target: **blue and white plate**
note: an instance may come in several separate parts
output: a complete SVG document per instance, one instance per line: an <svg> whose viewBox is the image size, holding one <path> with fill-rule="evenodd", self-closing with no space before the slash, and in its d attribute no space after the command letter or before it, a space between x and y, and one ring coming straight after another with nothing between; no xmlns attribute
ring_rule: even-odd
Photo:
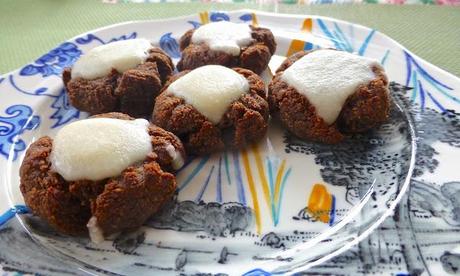
<svg viewBox="0 0 460 276"><path fill-rule="evenodd" d="M245 10L233 12L204 12L197 15L158 21L129 22L98 29L68 40L31 63L0 78L0 266L5 274L22 273L61 275L107 274L114 275L170 274L198 275L265 275L303 272L313 274L442 274L459 272L460 254L458 235L460 231L460 174L457 161L460 151L459 93L460 79L424 61L388 37L372 29L342 21L316 16L296 16L272 14ZM177 61L180 56L178 38L187 30L218 19L269 27L276 37L278 48L264 77L268 79L285 56L300 50L330 47L378 59L386 70L391 81L393 104L389 122L369 133L348 138L342 144L332 146L299 141L273 122L265 140L242 151L225 152L191 160L178 173L178 193L174 200L140 229L95 246L86 238L75 238L56 233L25 207L19 188L18 170L28 145L43 135L53 135L64 125L88 116L69 105L60 75L63 68L70 66L84 53L94 47L114 41L143 37L158 45Z"/></svg>

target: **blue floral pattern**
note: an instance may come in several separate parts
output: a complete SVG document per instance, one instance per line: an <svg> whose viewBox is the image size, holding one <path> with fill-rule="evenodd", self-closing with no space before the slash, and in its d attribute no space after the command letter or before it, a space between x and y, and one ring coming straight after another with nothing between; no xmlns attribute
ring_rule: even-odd
<svg viewBox="0 0 460 276"><path fill-rule="evenodd" d="M76 44L71 42L65 42L39 58L32 64L27 65L20 70L20 76L30 76L40 74L44 77L55 75L59 75L65 67L73 64L80 56L83 52L78 48L77 44L84 45L96 41L103 44L121 40L132 39L137 37L137 33L133 31L133 33L114 38L107 41L105 41L93 34L89 34L85 37L80 37L75 40Z"/></svg>
<svg viewBox="0 0 460 276"><path fill-rule="evenodd" d="M54 95L46 93L48 90L48 88L46 87L39 87L32 91L26 90L25 89L20 87L16 82L13 75L10 75L8 79L11 86L15 88L16 91L26 95L37 96L43 96L54 97Z"/></svg>
<svg viewBox="0 0 460 276"><path fill-rule="evenodd" d="M89 34L84 37L77 38L75 41L79 44L82 45L88 44L94 41L96 41L100 43L101 44L106 44L112 42L123 40L135 39L137 37L137 33L136 32L132 32L132 33L118 37L113 38L107 41L105 41L97 36L93 34Z"/></svg>
<svg viewBox="0 0 460 276"><path fill-rule="evenodd" d="M252 14L250 13L246 13L248 14L244 14L239 17L240 20L245 22L252 21Z"/></svg>
<svg viewBox="0 0 460 276"><path fill-rule="evenodd" d="M75 39L75 43L67 42L62 44L36 60L34 64L29 64L21 69L20 75L25 77L39 74L43 77L54 76L59 76L64 68L70 66L81 56L82 52L77 45L82 45L89 44L95 41L101 44L105 44L116 41L122 40L133 39L137 37L137 32L132 33L113 38L106 41L95 35L91 34ZM54 109L54 113L49 118L55 122L50 128L56 128L72 120L80 117L80 112L70 105L64 89L61 90L58 95L52 93L48 93L48 87L40 87L31 91L19 86L15 80L13 75L9 75L9 82L16 91L31 96L46 96L54 99L50 107ZM172 49L174 48L173 42L170 42ZM20 145L16 149L20 151Z"/></svg>
<svg viewBox="0 0 460 276"><path fill-rule="evenodd" d="M19 74L22 76L30 76L40 74L44 77L55 75L59 75L65 67L75 62L79 58L82 53L76 44L70 42L66 42L37 59L34 64L30 64L26 66L21 69Z"/></svg>
<svg viewBox="0 0 460 276"><path fill-rule="evenodd" d="M160 48L173 58L180 58L181 54L180 52L179 45L175 38L172 37L172 34L173 33L169 32L161 36L160 41Z"/></svg>
<svg viewBox="0 0 460 276"><path fill-rule="evenodd" d="M210 21L214 22L221 21L230 21L230 17L225 13L221 12L211 12L210 15Z"/></svg>
<svg viewBox="0 0 460 276"><path fill-rule="evenodd" d="M65 89L62 89L58 95L47 93L48 89L47 87L41 87L32 91L28 91L18 86L14 80L13 74L9 76L9 81L12 87L13 87L19 92L27 95L36 96L46 96L54 99L50 107L56 111L50 116L50 120L55 120L55 123L50 128L55 128L60 126L74 119L79 118L80 114L80 111L70 105Z"/></svg>
<svg viewBox="0 0 460 276"><path fill-rule="evenodd" d="M18 152L25 150L26 146L25 142L17 137L27 130L32 130L38 127L40 123L40 117L33 114L32 108L26 105L12 105L5 110L6 116L0 116L0 154L7 158L11 154L13 160L17 160Z"/></svg>
<svg viewBox="0 0 460 276"><path fill-rule="evenodd" d="M50 107L56 111L50 116L50 119L55 121L51 128L55 128L65 124L74 119L78 119L80 116L80 111L70 105L67 94L63 88L59 94L54 100Z"/></svg>

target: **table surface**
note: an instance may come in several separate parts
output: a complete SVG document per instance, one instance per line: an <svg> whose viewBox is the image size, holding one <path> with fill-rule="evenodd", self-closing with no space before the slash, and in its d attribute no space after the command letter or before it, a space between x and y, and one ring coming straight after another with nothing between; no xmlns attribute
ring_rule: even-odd
<svg viewBox="0 0 460 276"><path fill-rule="evenodd" d="M66 0L43 0L39 1L31 0L3 0L0 4L0 36L1 40L0 55L0 75L16 69L33 60L69 38L96 28L125 21L134 20L157 19L194 13L205 10L231 10L248 8L281 13L310 14L328 16L364 25L378 30L393 38L418 55L430 62L460 77L460 7L409 5L385 5L371 4L349 5L270 5L248 4L186 3L137 4L105 4L98 0L82 0L78 1Z"/></svg>

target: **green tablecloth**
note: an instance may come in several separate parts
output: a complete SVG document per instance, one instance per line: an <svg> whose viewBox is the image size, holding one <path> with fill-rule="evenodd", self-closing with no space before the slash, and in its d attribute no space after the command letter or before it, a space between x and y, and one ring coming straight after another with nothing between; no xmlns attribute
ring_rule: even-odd
<svg viewBox="0 0 460 276"><path fill-rule="evenodd" d="M315 14L333 17L361 24L378 30L390 36L418 55L432 63L460 77L460 7L408 5L401 6L389 5L317 5L313 6L283 5L236 4L196 3L128 4L104 4L99 0L40 0L1 0L0 5L0 75L26 64L65 40L84 32L110 24L132 20L155 19L190 14L205 10L230 10L248 8L274 12L304 14Z"/></svg>

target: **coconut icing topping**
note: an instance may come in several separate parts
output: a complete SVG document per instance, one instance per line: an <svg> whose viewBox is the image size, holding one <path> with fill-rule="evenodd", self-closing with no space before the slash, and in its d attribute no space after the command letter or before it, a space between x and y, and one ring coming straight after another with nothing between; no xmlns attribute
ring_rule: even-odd
<svg viewBox="0 0 460 276"><path fill-rule="evenodd" d="M221 51L235 56L239 56L241 48L250 44L252 40L251 30L249 25L241 23L234 23L226 21L219 21L203 25L194 31L192 38L192 42L196 44L204 42L214 51Z"/></svg>
<svg viewBox="0 0 460 276"><path fill-rule="evenodd" d="M124 40L113 42L93 48L85 54L73 65L71 73L71 78L81 78L90 80L100 78L106 76L114 69L121 73L134 68L140 64L144 63L148 56L148 52L152 47L151 43L146 39L136 39Z"/></svg>
<svg viewBox="0 0 460 276"><path fill-rule="evenodd" d="M94 181L116 176L129 166L137 162L144 160L152 150L151 139L147 129L150 123L145 119L125 120L106 118L92 118L75 122L67 125L60 129L53 141L52 149L50 159L52 166L52 170L58 173L67 181L84 180L92 180Z"/></svg>
<svg viewBox="0 0 460 276"><path fill-rule="evenodd" d="M311 104L315 107L317 115L323 119L328 124L334 123L340 113L345 102L349 96L353 94L360 85L365 85L375 78L373 68L375 67L383 69L376 60L341 51L331 50L317 50L306 55L298 60L282 73L281 79L305 96Z"/></svg>
<svg viewBox="0 0 460 276"><path fill-rule="evenodd" d="M219 65L207 65L195 69L173 82L167 89L168 93L184 99L186 103L190 104L202 114L215 124L219 122L231 104L249 91L249 85L247 79L233 70Z"/></svg>

